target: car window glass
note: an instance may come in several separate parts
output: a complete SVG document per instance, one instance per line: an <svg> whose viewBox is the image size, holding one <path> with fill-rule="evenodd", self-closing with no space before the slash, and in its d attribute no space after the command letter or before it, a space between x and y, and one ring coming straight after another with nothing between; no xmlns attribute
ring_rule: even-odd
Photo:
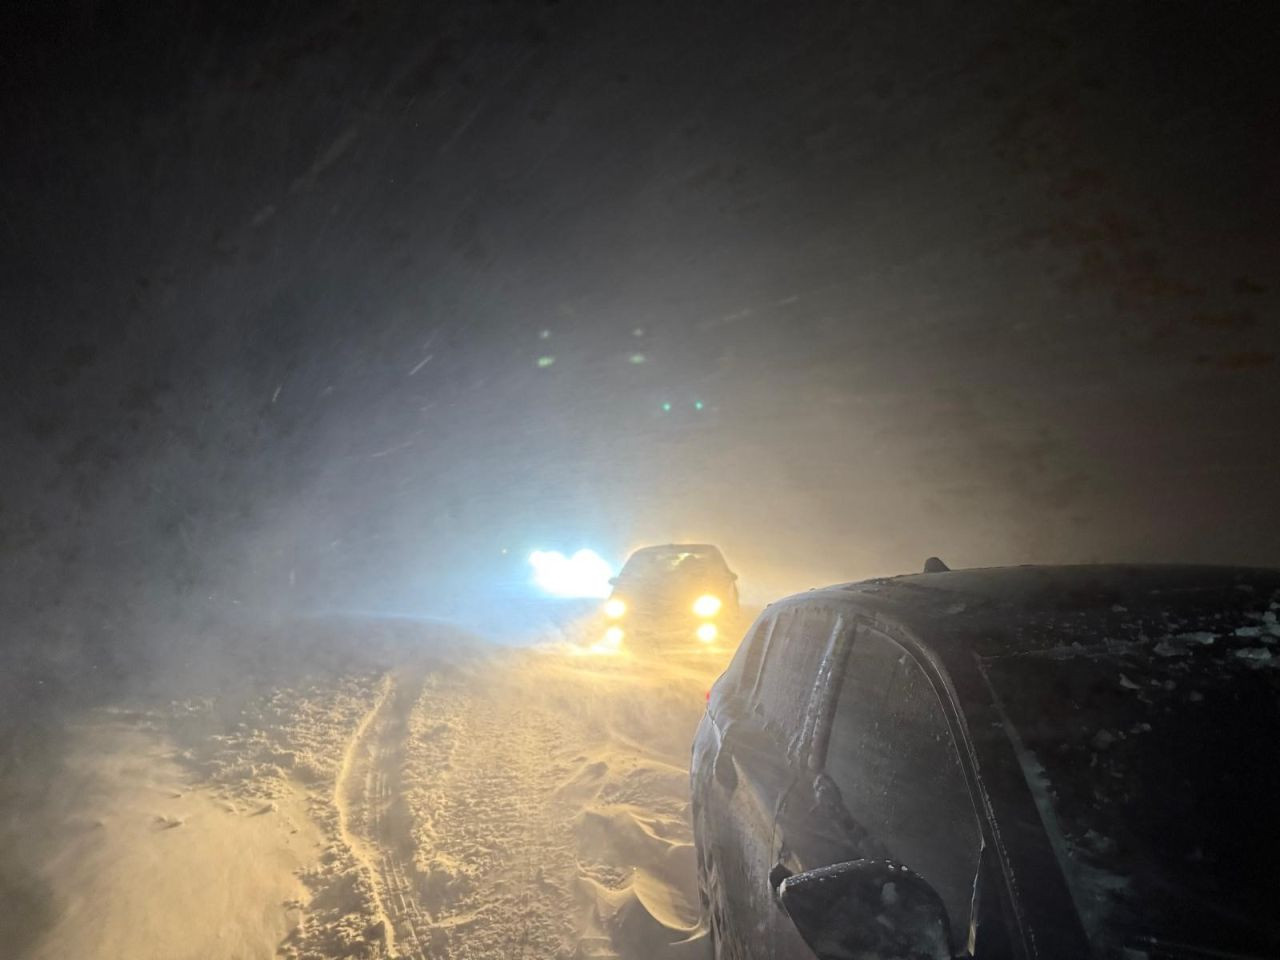
<svg viewBox="0 0 1280 960"><path fill-rule="evenodd" d="M755 673L759 660L759 652L767 636L771 620L762 617L749 629L717 684L722 690L743 693L750 691L754 681Z"/></svg>
<svg viewBox="0 0 1280 960"><path fill-rule="evenodd" d="M758 648L755 652L750 670L744 677L744 689L750 689L754 712L763 717L763 709L761 705L762 689L765 682L763 674L764 661L775 643L785 643L785 637L793 617L793 610L784 610L773 617L769 622L766 630L761 634Z"/></svg>
<svg viewBox="0 0 1280 960"><path fill-rule="evenodd" d="M745 637L727 671L733 688L740 691L750 691L755 681L763 649L766 644L775 621L774 617L761 617Z"/></svg>
<svg viewBox="0 0 1280 960"><path fill-rule="evenodd" d="M764 720L788 740L794 740L804 728L806 715L820 667L829 650L835 619L829 611L811 609L793 613L773 630L767 648L758 686L760 712Z"/></svg>
<svg viewBox="0 0 1280 960"><path fill-rule="evenodd" d="M720 553L709 549L672 548L637 552L628 561L620 574L620 578L630 579L651 576L680 576L698 574L723 573L727 568Z"/></svg>
<svg viewBox="0 0 1280 960"><path fill-rule="evenodd" d="M966 942L973 888L981 845L980 831L957 750L938 695L920 665L904 648L879 633L862 630L851 649L833 717L825 769L839 791L847 812L889 856L919 872L940 893L950 915L956 944Z"/></svg>

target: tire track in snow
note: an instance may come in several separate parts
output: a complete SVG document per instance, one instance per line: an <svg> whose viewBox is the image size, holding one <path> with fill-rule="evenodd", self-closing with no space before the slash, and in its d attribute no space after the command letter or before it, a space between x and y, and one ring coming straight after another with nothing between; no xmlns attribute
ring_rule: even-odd
<svg viewBox="0 0 1280 960"><path fill-rule="evenodd" d="M358 859L375 892L379 921L385 925L387 954L409 960L428 960L430 919L422 907L414 884L412 819L405 801L402 771L409 739L409 716L422 693L427 673L423 667L405 667L388 676L379 698L353 737L337 790L342 835Z"/></svg>
<svg viewBox="0 0 1280 960"><path fill-rule="evenodd" d="M378 882L381 855L360 827L363 820L367 819L369 782L372 769L370 743L377 719L384 710L396 687L394 676L388 675L383 680L381 689L372 707L362 719L348 744L335 782L334 805L338 815L338 831L341 840L352 852L372 890L376 919L382 926L384 943L389 956L397 956L396 933L383 896L383 885Z"/></svg>

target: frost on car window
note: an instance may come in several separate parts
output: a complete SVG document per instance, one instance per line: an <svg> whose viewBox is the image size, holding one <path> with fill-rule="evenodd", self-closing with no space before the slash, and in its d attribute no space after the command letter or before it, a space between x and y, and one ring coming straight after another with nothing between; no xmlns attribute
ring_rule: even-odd
<svg viewBox="0 0 1280 960"><path fill-rule="evenodd" d="M792 616L786 629L775 629L770 639L760 679L759 700L766 720L780 729L792 732L806 729L807 712L822 663L829 650L836 619L830 612L812 609Z"/></svg>

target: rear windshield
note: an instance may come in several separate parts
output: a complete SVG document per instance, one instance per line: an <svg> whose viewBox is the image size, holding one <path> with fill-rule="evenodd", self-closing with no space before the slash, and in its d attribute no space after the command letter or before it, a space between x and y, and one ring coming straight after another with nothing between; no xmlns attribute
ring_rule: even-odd
<svg viewBox="0 0 1280 960"><path fill-rule="evenodd" d="M1280 955L1280 912L1274 903L1280 882L1280 644L1274 603L1240 615L1211 617L1177 633L1074 644L1038 653L984 659L983 667L1003 713L1080 914L1098 957L1179 955L1152 947L1153 941L1189 945L1188 957L1211 951L1270 957Z"/></svg>

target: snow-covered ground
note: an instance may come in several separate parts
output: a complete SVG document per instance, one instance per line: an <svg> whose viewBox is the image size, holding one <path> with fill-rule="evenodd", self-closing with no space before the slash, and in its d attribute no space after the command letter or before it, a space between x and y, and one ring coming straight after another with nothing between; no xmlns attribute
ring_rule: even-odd
<svg viewBox="0 0 1280 960"><path fill-rule="evenodd" d="M72 730L64 761L42 793L8 814L9 825L42 837L31 881L42 893L44 922L27 937L23 958L290 958L699 957L708 953L699 918L688 812L688 749L708 685L723 667L728 651L701 651L682 659L593 654L565 644L523 649L405 645L344 667L325 667L245 697L211 696L96 710Z"/></svg>

